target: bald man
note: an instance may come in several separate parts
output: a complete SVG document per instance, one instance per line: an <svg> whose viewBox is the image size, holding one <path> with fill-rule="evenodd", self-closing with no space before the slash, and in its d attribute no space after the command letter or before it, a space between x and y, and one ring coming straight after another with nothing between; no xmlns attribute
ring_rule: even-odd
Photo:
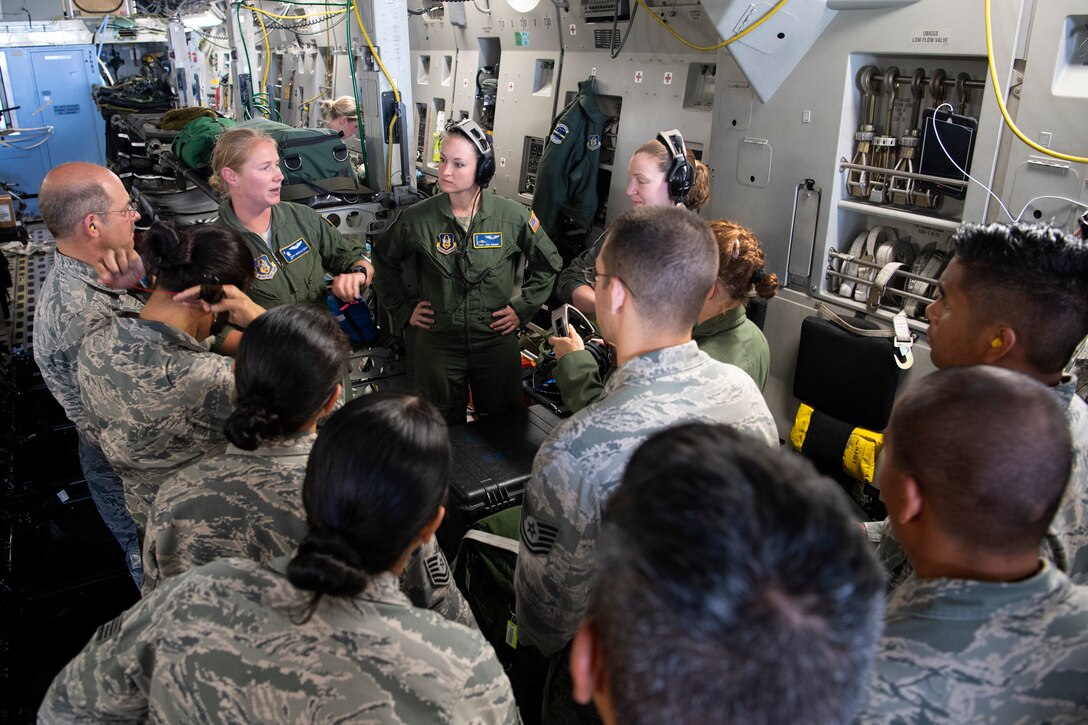
<svg viewBox="0 0 1088 725"><path fill-rule="evenodd" d="M142 276L142 266L134 249L134 226L140 216L118 176L104 167L76 161L55 167L44 179L39 190L39 208L43 220L56 241L55 259L41 290L35 309L33 332L33 353L46 385L78 429L80 462L92 497L103 520L125 552L127 565L138 587L142 581L141 553L137 530L125 506L122 483L96 444L90 441L80 429L83 412L76 367L86 320L97 310L138 311L143 305L120 288Z"/></svg>
<svg viewBox="0 0 1088 725"><path fill-rule="evenodd" d="M890 595L872 692L858 719L862 723L917 722L990 723L1084 722L1088 706L1088 592L1040 555L1040 545L1062 500L1074 458L1065 412L1048 387L1026 375L988 364L944 369L917 382L895 403L878 475L894 536L912 561L915 572Z"/></svg>

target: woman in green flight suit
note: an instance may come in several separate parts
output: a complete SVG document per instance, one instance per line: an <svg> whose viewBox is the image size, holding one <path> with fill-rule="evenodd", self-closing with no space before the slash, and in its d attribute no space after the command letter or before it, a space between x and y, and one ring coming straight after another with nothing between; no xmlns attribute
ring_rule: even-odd
<svg viewBox="0 0 1088 725"><path fill-rule="evenodd" d="M495 172L494 154L483 130L470 119L449 127L442 142L439 171L441 193L407 209L375 248L376 292L399 328L412 328L410 354L415 385L420 394L434 403L450 424L464 422L470 389L476 413L484 415L516 407L521 399L521 368L517 329L530 319L548 297L562 260L534 214L519 203L482 192ZM401 276L408 262L414 261L418 274L417 291L410 291ZM522 259L526 266L518 297L514 292Z"/></svg>

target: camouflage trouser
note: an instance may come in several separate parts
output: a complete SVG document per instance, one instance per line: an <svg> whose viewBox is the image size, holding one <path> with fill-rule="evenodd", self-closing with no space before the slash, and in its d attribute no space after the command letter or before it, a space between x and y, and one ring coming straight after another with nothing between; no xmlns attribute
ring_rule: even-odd
<svg viewBox="0 0 1088 725"><path fill-rule="evenodd" d="M98 446L80 432L79 437L79 451L81 466L93 501L103 521L123 550L127 566L137 587L142 587L143 574L142 555L137 527L126 507L123 484L118 474L114 471Z"/></svg>

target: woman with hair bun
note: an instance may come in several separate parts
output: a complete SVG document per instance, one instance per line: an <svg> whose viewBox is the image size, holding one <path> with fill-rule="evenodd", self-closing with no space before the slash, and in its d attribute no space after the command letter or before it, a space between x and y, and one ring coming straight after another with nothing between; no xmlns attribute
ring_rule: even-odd
<svg viewBox="0 0 1088 725"><path fill-rule="evenodd" d="M705 303L693 332L693 338L700 348L718 361L734 364L749 374L762 391L765 386L769 368L769 346L765 337L757 325L747 318L746 309L750 296L768 300L777 294L778 276L765 270L765 256L761 245L751 230L728 220L714 220L709 223L715 234L719 250L719 272L711 296Z"/></svg>
<svg viewBox="0 0 1088 725"><path fill-rule="evenodd" d="M432 536L442 521L450 464L450 442L444 421L432 405L414 396L378 393L354 400L335 413L318 435L307 466L302 496L309 530L293 557L280 557L267 566L243 559L222 559L171 578L117 619L99 629L85 649L57 676L38 714L43 721L128 718L158 721L249 722L515 723L517 714L510 685L491 647L478 632L411 605L398 586L398 576L413 552Z"/></svg>
<svg viewBox="0 0 1088 725"><path fill-rule="evenodd" d="M321 101L321 107L323 118L327 127L340 133L345 137L359 136L359 119L362 113L351 96L341 96L335 99Z"/></svg>
<svg viewBox="0 0 1088 725"><path fill-rule="evenodd" d="M153 506L144 546L145 594L164 579L219 558L238 555L265 564L292 551L307 531L301 509L301 482L320 419L329 414L343 392L341 382L348 369L350 347L338 324L327 312L313 305L291 304L272 309L251 324L239 345L234 367L236 406L225 422L226 451L184 468L161 487Z"/></svg>
<svg viewBox="0 0 1088 725"><path fill-rule="evenodd" d="M123 481L127 506L142 538L153 499L160 485L181 467L224 449L223 424L232 410L233 381L230 359L208 351L207 342L227 320L243 328L264 310L247 299L245 291L252 276L251 259L238 233L212 224L181 228L156 221L145 234L138 247L151 287L147 301L141 311L101 316L89 321L78 359L78 373L85 420L76 422L99 446ZM195 304L179 294L187 290L200 298Z"/></svg>

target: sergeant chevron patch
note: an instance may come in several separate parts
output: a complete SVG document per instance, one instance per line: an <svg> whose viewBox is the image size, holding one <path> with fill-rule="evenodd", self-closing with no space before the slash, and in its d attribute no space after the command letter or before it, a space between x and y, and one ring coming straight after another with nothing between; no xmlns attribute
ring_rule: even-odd
<svg viewBox="0 0 1088 725"><path fill-rule="evenodd" d="M437 553L425 559L424 563L427 573L432 585L437 588L447 586L450 582L450 571L445 557L441 553Z"/></svg>
<svg viewBox="0 0 1088 725"><path fill-rule="evenodd" d="M530 514L526 513L521 524L521 539L529 552L535 555L547 555L551 550L556 540L558 532L558 527L535 518Z"/></svg>

